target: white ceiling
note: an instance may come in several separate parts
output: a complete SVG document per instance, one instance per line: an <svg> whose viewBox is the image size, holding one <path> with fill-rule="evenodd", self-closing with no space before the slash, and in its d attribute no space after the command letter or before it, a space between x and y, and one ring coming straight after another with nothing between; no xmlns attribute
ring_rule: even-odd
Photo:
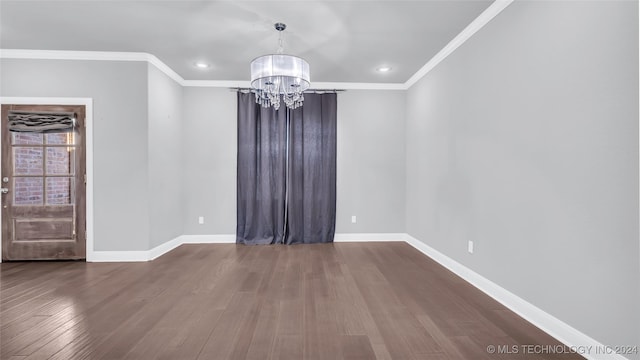
<svg viewBox="0 0 640 360"><path fill-rule="evenodd" d="M162 0L130 1L115 0L107 1L86 0L64 1L14 1L0 0L0 48L16 49L143 52L154 55L187 80L249 80L249 63L257 56L276 52L278 35L273 26L276 21L288 24L284 33L285 52L305 58L310 64L312 82L403 83L408 79L491 4L493 0L353 1L168 1ZM208 70L197 69L194 65L198 60L212 64ZM382 65L392 66L392 71L380 74L375 69Z"/></svg>

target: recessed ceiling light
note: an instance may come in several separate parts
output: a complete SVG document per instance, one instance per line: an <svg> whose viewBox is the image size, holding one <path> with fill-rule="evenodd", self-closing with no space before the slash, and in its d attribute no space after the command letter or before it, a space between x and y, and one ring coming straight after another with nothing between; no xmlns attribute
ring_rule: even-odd
<svg viewBox="0 0 640 360"><path fill-rule="evenodd" d="M375 69L379 72L389 72L392 68L388 66L382 66Z"/></svg>
<svg viewBox="0 0 640 360"><path fill-rule="evenodd" d="M197 68L203 69L206 69L210 67L210 65L206 63L202 62L199 62L195 63L195 65Z"/></svg>

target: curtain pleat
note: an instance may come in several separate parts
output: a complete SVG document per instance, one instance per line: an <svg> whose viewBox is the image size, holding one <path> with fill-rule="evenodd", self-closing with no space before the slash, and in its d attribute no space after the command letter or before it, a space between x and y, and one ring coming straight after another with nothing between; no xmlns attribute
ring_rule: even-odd
<svg viewBox="0 0 640 360"><path fill-rule="evenodd" d="M249 245L283 243L284 230L285 174L286 144L285 140L286 132L285 112L262 107L255 103L254 94L238 92L238 143L237 166L237 217L236 242Z"/></svg>
<svg viewBox="0 0 640 360"><path fill-rule="evenodd" d="M291 112L290 123L289 171L290 175L289 183L288 216L287 228L285 240L285 244L314 243L322 243L333 242L335 233L336 209L336 138L337 118L336 114L337 96L334 92L326 94L306 94L303 106Z"/></svg>

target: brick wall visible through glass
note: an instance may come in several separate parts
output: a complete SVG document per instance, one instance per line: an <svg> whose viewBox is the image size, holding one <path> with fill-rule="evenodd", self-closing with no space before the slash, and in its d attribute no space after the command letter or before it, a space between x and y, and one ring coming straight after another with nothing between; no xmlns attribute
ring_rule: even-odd
<svg viewBox="0 0 640 360"><path fill-rule="evenodd" d="M20 177L20 175L45 175L42 170L46 171L46 175L71 175L73 171L73 149L65 147L42 147L44 140L48 144L66 144L72 141L69 134L47 134L13 133L13 144L20 145L41 145L30 147L14 147L14 205L42 205L44 201L47 205L68 204L72 201L71 197L73 182L72 177L45 177L44 182L42 178L32 178ZM44 155L43 151L46 151L46 164L43 164ZM46 187L46 199L43 198L44 194L43 187Z"/></svg>

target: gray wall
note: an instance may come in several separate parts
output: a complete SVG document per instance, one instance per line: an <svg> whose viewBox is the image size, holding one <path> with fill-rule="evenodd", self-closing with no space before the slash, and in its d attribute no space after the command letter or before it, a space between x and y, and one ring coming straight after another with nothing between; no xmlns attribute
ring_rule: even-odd
<svg viewBox="0 0 640 360"><path fill-rule="evenodd" d="M143 62L123 62L44 60L24 60L0 59L0 95L15 97L93 97L94 115L94 208L95 226L94 249L98 251L105 250L149 250L148 195L147 109L147 64Z"/></svg>
<svg viewBox="0 0 640 360"><path fill-rule="evenodd" d="M638 2L548 2L516 1L409 90L407 100L407 229L408 233L606 345L639 345L640 339L640 280L638 220ZM468 239L476 242L474 255L466 252Z"/></svg>
<svg viewBox="0 0 640 360"><path fill-rule="evenodd" d="M154 67L145 63L100 61L7 60L2 59L2 96L90 97L94 99L94 143L95 251L149 250L182 234L235 234L236 176L236 94L228 89L181 87ZM404 159L405 93L398 91L353 91L338 94L338 126L337 233L377 233L404 232L404 207L405 164ZM351 215L357 215L357 224L351 224ZM204 216L204 224L198 224L198 216Z"/></svg>
<svg viewBox="0 0 640 360"><path fill-rule="evenodd" d="M237 136L236 114L237 110L236 93L224 88L204 88L188 87L184 89L183 136L183 168L185 191L183 201L184 234L235 234L236 220L236 168ZM204 224L198 224L198 216L204 216Z"/></svg>
<svg viewBox="0 0 640 360"><path fill-rule="evenodd" d="M149 63L148 68L148 140L149 176L148 180L150 244L151 248L171 240L183 234L183 196L184 188L183 184L182 157L183 142L182 131L182 111L183 87Z"/></svg>
<svg viewBox="0 0 640 360"><path fill-rule="evenodd" d="M337 195L337 222L336 231L340 233L369 233L404 232L404 198L405 172L404 151L405 93L398 91L360 91L352 90L338 94ZM235 234L236 218L236 169L237 123L236 94L226 89L188 87L184 89L184 173L185 177L184 220L185 234ZM204 216L206 222L200 226L197 221L199 216ZM357 224L351 224L351 215L357 215Z"/></svg>
<svg viewBox="0 0 640 360"><path fill-rule="evenodd" d="M337 141L337 194L336 233L405 233L405 105L406 95L404 91L377 91L351 90L338 94ZM356 215L357 223L351 223L351 215Z"/></svg>

